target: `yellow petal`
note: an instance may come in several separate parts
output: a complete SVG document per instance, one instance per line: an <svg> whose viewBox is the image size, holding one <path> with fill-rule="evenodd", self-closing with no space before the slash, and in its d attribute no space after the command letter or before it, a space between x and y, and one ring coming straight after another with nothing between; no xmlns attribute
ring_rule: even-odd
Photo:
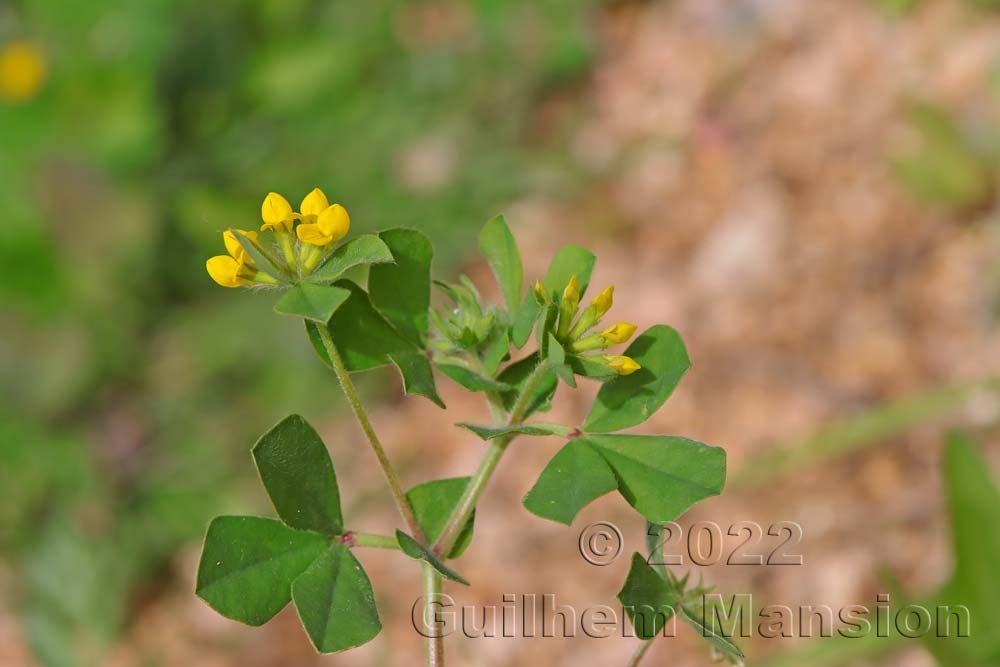
<svg viewBox="0 0 1000 667"><path fill-rule="evenodd" d="M630 357L620 355L618 356L610 356L606 357L608 365L620 375L630 375L642 367Z"/></svg>
<svg viewBox="0 0 1000 667"><path fill-rule="evenodd" d="M604 340L606 345L610 345L624 343L635 333L637 326L631 323L625 322L619 322L605 330L600 334Z"/></svg>
<svg viewBox="0 0 1000 667"><path fill-rule="evenodd" d="M323 233L319 224L300 224L296 229L297 236L303 242L318 246L324 246L334 242L331 237Z"/></svg>
<svg viewBox="0 0 1000 667"><path fill-rule="evenodd" d="M262 218L264 222L262 229L270 229L274 230L285 229L289 229L294 218L294 214L290 204L284 197L279 194L271 191L266 197L262 204L261 211Z"/></svg>
<svg viewBox="0 0 1000 667"><path fill-rule="evenodd" d="M318 217L317 224L324 235L330 237L330 242L338 241L348 233L350 226L350 220L349 215L345 208L339 204L333 204L321 212Z"/></svg>
<svg viewBox="0 0 1000 667"><path fill-rule="evenodd" d="M300 207L300 211L303 216L307 218L309 222L314 222L317 216L330 206L327 198L323 191L318 188L314 188L302 201Z"/></svg>
<svg viewBox="0 0 1000 667"><path fill-rule="evenodd" d="M223 232L223 238L226 249L233 258L248 265L254 265L253 261L246 252L240 243L235 233L230 230ZM244 230L234 230L247 237L252 241L256 243L258 240L258 234L256 231Z"/></svg>
<svg viewBox="0 0 1000 667"><path fill-rule="evenodd" d="M219 255L208 259L206 263L206 268L209 274L215 282L224 287L232 288L250 284L250 281L240 276L241 271L243 267L242 263L232 257L224 255Z"/></svg>

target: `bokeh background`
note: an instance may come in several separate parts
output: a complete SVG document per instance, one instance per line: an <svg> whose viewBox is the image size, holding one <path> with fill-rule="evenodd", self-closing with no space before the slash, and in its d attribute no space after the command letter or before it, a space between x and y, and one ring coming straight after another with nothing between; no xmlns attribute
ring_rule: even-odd
<svg viewBox="0 0 1000 667"><path fill-rule="evenodd" d="M804 528L802 567L695 568L724 593L751 592L765 604L874 605L889 572L916 599L949 581L956 560L941 462L943 429L959 426L974 434L995 474L1000 464L999 212L996 199L1000 146L1000 7L988 0L427 0L419 2L24 0L0 6L0 665L413 665L421 648L408 616L420 589L411 564L377 551L360 552L382 606L385 631L374 643L340 656L315 657L290 608L259 630L218 617L192 594L200 538L215 513L269 513L248 454L254 438L292 410L320 425L342 480L349 524L390 531L396 521L379 476L333 382L295 323L273 315L268 297L216 287L204 272L204 259L220 251L220 230L255 225L264 193L277 189L294 202L316 185L349 208L356 231L415 225L435 240L437 277L467 273L495 298L489 272L473 251L479 225L503 211L520 241L529 278L540 275L558 246L577 241L598 253L594 285L616 284L616 311L643 326L666 321L683 333L695 365L666 407L640 430L685 434L728 449L731 488L681 521L798 521ZM642 548L643 527L615 496L595 502L570 529L533 518L518 503L556 447L555 441L535 439L512 448L477 514L477 539L457 566L475 585L449 591L460 604L500 604L502 594L550 593L579 608L614 602L628 559L597 570L576 551L580 526L614 520L626 535L626 553ZM361 380L382 435L408 483L470 472L482 448L452 422L484 420L485 408L441 380L448 413L419 398L403 398L392 370ZM455 665L624 665L634 639L448 639ZM939 664L919 641L805 660L785 657L818 643L785 639L745 642L751 661L924 667ZM653 647L648 664L705 665L707 647L684 632ZM596 390L558 395L555 419L579 420ZM1000 597L1000 577L993 568L976 583ZM986 525L982 543L995 543L998 524Z"/></svg>

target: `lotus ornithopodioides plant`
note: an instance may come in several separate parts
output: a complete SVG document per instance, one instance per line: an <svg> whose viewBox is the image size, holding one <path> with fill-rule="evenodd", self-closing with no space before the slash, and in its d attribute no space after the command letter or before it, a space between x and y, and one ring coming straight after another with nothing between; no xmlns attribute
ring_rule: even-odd
<svg viewBox="0 0 1000 667"><path fill-rule="evenodd" d="M466 276L453 283L431 281L432 244L420 231L402 227L348 238L350 219L346 209L315 188L303 199L297 213L283 196L272 192L264 199L260 231L232 229L222 233L226 253L207 260L208 274L222 287L251 287L278 293L276 312L301 319L320 360L331 368L383 473L403 526L390 536L363 532L343 518L334 465L317 432L299 415L285 416L252 447L253 459L279 518L219 516L208 527L197 579L197 594L222 615L253 625L263 624L292 600L305 630L318 652L337 652L369 642L382 628L373 587L353 550L366 547L392 549L420 564L426 601L441 593L443 579L468 584L447 562L463 554L473 537L474 510L499 462L517 437L557 436L565 441L522 501L538 517L567 524L591 501L615 489L655 530L704 498L720 493L725 479L725 451L680 436L619 434L644 421L665 402L690 364L685 346L675 329L657 324L638 334L634 323L604 321L613 304L613 287L606 287L581 309L596 257L586 249L570 244L557 252L546 274L524 290L521 254L502 216L486 223L478 243L498 282L504 303L487 305ZM492 417L492 424L457 423L485 442L480 465L469 477L430 480L405 489L355 390L351 374L386 365L396 366L406 394L419 395L445 408L437 390L434 370L465 389L483 395ZM694 624L697 589L637 553L620 596L641 640L639 657L676 606ZM530 419L548 409L560 383L574 388L579 377L603 383L583 424L569 425ZM426 664L444 665L444 639L435 635L426 639ZM431 290L435 284L452 304L445 310L431 309ZM740 651L720 638L709 638L736 660ZM632 341L622 352L611 349Z"/></svg>

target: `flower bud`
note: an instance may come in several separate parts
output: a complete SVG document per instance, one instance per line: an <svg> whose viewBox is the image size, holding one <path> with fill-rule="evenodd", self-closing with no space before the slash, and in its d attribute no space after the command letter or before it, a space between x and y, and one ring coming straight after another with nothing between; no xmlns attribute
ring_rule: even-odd
<svg viewBox="0 0 1000 667"><path fill-rule="evenodd" d="M637 329L636 325L626 322L620 322L599 333L603 339L606 346L623 343L630 339Z"/></svg>
<svg viewBox="0 0 1000 667"><path fill-rule="evenodd" d="M545 304L548 300L549 297L547 292L542 284L540 280L536 280L533 289L536 300L540 305Z"/></svg>
<svg viewBox="0 0 1000 667"><path fill-rule="evenodd" d="M613 303L613 298L614 286L611 285L597 295L593 300L591 305L594 309L596 318L595 323L609 311Z"/></svg>
<svg viewBox="0 0 1000 667"><path fill-rule="evenodd" d="M562 299L563 304L567 305L575 313L579 305L580 293L579 284L576 275L573 275L569 281L563 292Z"/></svg>
<svg viewBox="0 0 1000 667"><path fill-rule="evenodd" d="M630 375L642 367L630 357L621 355L614 356L606 356L605 359L609 367L614 370L620 375Z"/></svg>

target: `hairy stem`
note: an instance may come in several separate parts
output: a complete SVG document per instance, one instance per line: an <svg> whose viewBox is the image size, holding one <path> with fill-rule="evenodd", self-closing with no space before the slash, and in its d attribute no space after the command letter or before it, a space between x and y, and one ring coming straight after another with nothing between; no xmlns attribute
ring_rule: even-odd
<svg viewBox="0 0 1000 667"><path fill-rule="evenodd" d="M653 643L653 639L643 641L639 644L627 663L626 667L636 667L639 665L646 653L651 647Z"/></svg>
<svg viewBox="0 0 1000 667"><path fill-rule="evenodd" d="M516 436L512 434L491 440L481 461L446 524L434 547L434 552L439 555L448 554L475 508L480 497L507 447ZM539 383L544 377L549 367L544 361L538 364L522 385L522 390L510 413L508 420L508 425L518 425L523 421L530 406L535 391Z"/></svg>
<svg viewBox="0 0 1000 667"><path fill-rule="evenodd" d="M440 574L428 563L424 561L422 565L423 596L425 603L425 615L428 606L438 601L442 593L442 579ZM425 667L444 667L445 663L443 636L436 630L430 633L432 636L425 637ZM436 624L431 623L431 627L436 628ZM425 624L428 621L425 616Z"/></svg>
<svg viewBox="0 0 1000 667"><path fill-rule="evenodd" d="M386 454L360 401L355 387L326 326L317 326L317 330L328 354L335 374L358 422L366 436L387 481L398 509L411 535L420 543L426 544L426 540L418 524L398 478Z"/></svg>

